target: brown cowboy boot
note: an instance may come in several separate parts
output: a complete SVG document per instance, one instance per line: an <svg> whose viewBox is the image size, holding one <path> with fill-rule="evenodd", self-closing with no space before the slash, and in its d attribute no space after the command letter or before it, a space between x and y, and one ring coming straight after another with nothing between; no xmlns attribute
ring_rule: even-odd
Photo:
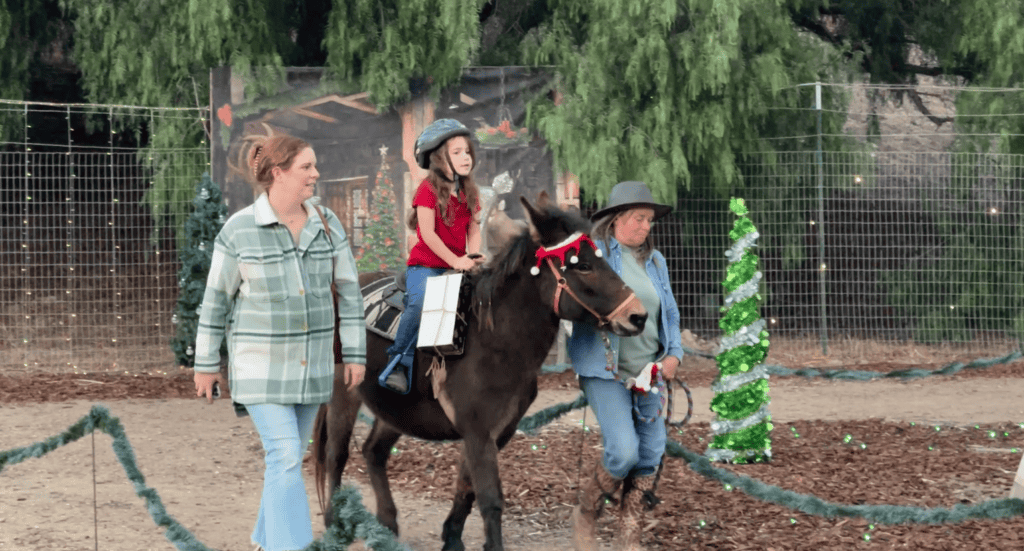
<svg viewBox="0 0 1024 551"><path fill-rule="evenodd" d="M575 507L572 515L573 535L573 547L575 551L598 551L598 544L596 538L596 521L604 507L606 500L615 505L618 500L617 495L623 480L615 478L608 473L599 459L593 476L586 477L582 485L579 504Z"/></svg>
<svg viewBox="0 0 1024 551"><path fill-rule="evenodd" d="M658 501L654 494L655 475L632 478L632 487L626 489L623 497L614 549L618 551L643 551L640 541L641 537L641 524L645 512L652 510Z"/></svg>

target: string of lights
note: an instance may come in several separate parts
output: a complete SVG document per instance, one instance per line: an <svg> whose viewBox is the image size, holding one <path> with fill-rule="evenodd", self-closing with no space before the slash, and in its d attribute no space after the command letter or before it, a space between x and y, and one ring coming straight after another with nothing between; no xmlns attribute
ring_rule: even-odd
<svg viewBox="0 0 1024 551"><path fill-rule="evenodd" d="M0 368L9 370L62 366L72 372L162 370L175 363L167 343L175 331L170 321L176 295L177 243L173 227L153 217L148 196L161 174L187 167L205 171L209 166L209 149L177 147L140 149L134 126L144 124L150 132L157 126L177 121L205 121L206 110L149 108L93 104L57 104L1 100L0 115L13 133L0 146L0 212L17 216L16 232L0 228L0 339L12 344L0 360Z"/></svg>

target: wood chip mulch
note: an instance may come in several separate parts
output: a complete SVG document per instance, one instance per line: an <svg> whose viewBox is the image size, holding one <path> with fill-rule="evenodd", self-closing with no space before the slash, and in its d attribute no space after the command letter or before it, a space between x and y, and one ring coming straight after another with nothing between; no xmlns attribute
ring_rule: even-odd
<svg viewBox="0 0 1024 551"><path fill-rule="evenodd" d="M776 425L772 437L773 461L767 464L718 466L777 487L838 504L887 504L932 508L974 504L991 499L1007 497L1024 444L1024 430L1016 425L987 425L976 427L940 427L871 421L809 422ZM652 550L707 549L731 550L882 549L1022 549L1024 517L934 525L910 524L886 525L858 518L826 518L767 503L694 473L678 458L667 458L658 491L662 503L647 518L646 546ZM591 471L601 449L599 435L578 430L558 431L551 429L534 436L520 434L498 455L508 514L551 529L566 528L581 477ZM389 476L393 490L448 500L457 471L461 446L457 443L440 444L401 439L389 464ZM699 422L673 436L694 452L707 449L708 424ZM345 474L366 482L365 466L359 453L354 453ZM615 515L605 514L599 530L604 541L611 541Z"/></svg>
<svg viewBox="0 0 1024 551"><path fill-rule="evenodd" d="M0 375L0 404L59 402L77 400L99 401L104 400L160 398L186 398L194 396L195 390L191 370L166 375L160 374L131 374L107 372L96 372L84 374L64 373L37 373L15 376Z"/></svg>

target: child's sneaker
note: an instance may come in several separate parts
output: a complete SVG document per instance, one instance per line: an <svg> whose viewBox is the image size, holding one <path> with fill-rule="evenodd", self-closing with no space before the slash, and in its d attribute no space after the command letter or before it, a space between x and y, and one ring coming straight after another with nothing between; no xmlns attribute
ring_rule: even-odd
<svg viewBox="0 0 1024 551"><path fill-rule="evenodd" d="M400 365L395 367L397 368L385 379L385 386L391 390L400 394L404 394L408 392L409 388L407 378L400 368L401 367L405 367Z"/></svg>

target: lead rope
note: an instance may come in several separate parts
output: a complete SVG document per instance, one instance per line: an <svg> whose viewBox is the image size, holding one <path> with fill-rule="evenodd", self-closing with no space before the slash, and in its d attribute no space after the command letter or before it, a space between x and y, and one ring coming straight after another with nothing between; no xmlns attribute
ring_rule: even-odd
<svg viewBox="0 0 1024 551"><path fill-rule="evenodd" d="M680 430L682 426L688 423L692 416L693 410L693 401L691 391L686 383L677 377L666 381L667 399L667 408L665 420L667 434L673 429ZM683 420L676 422L672 422L673 402L674 393L672 389L672 385L673 381L682 387L686 395L688 404L687 413ZM655 478L651 492L651 496L644 495L645 506L652 509L658 501L654 494L657 490L664 467L665 454L664 453L656 473Z"/></svg>
<svg viewBox="0 0 1024 551"><path fill-rule="evenodd" d="M582 468L584 444L586 436L586 426L587 408L584 406L582 425L580 444L580 451L578 455L577 486L577 503L581 503L582 493L581 483L582 481Z"/></svg>

